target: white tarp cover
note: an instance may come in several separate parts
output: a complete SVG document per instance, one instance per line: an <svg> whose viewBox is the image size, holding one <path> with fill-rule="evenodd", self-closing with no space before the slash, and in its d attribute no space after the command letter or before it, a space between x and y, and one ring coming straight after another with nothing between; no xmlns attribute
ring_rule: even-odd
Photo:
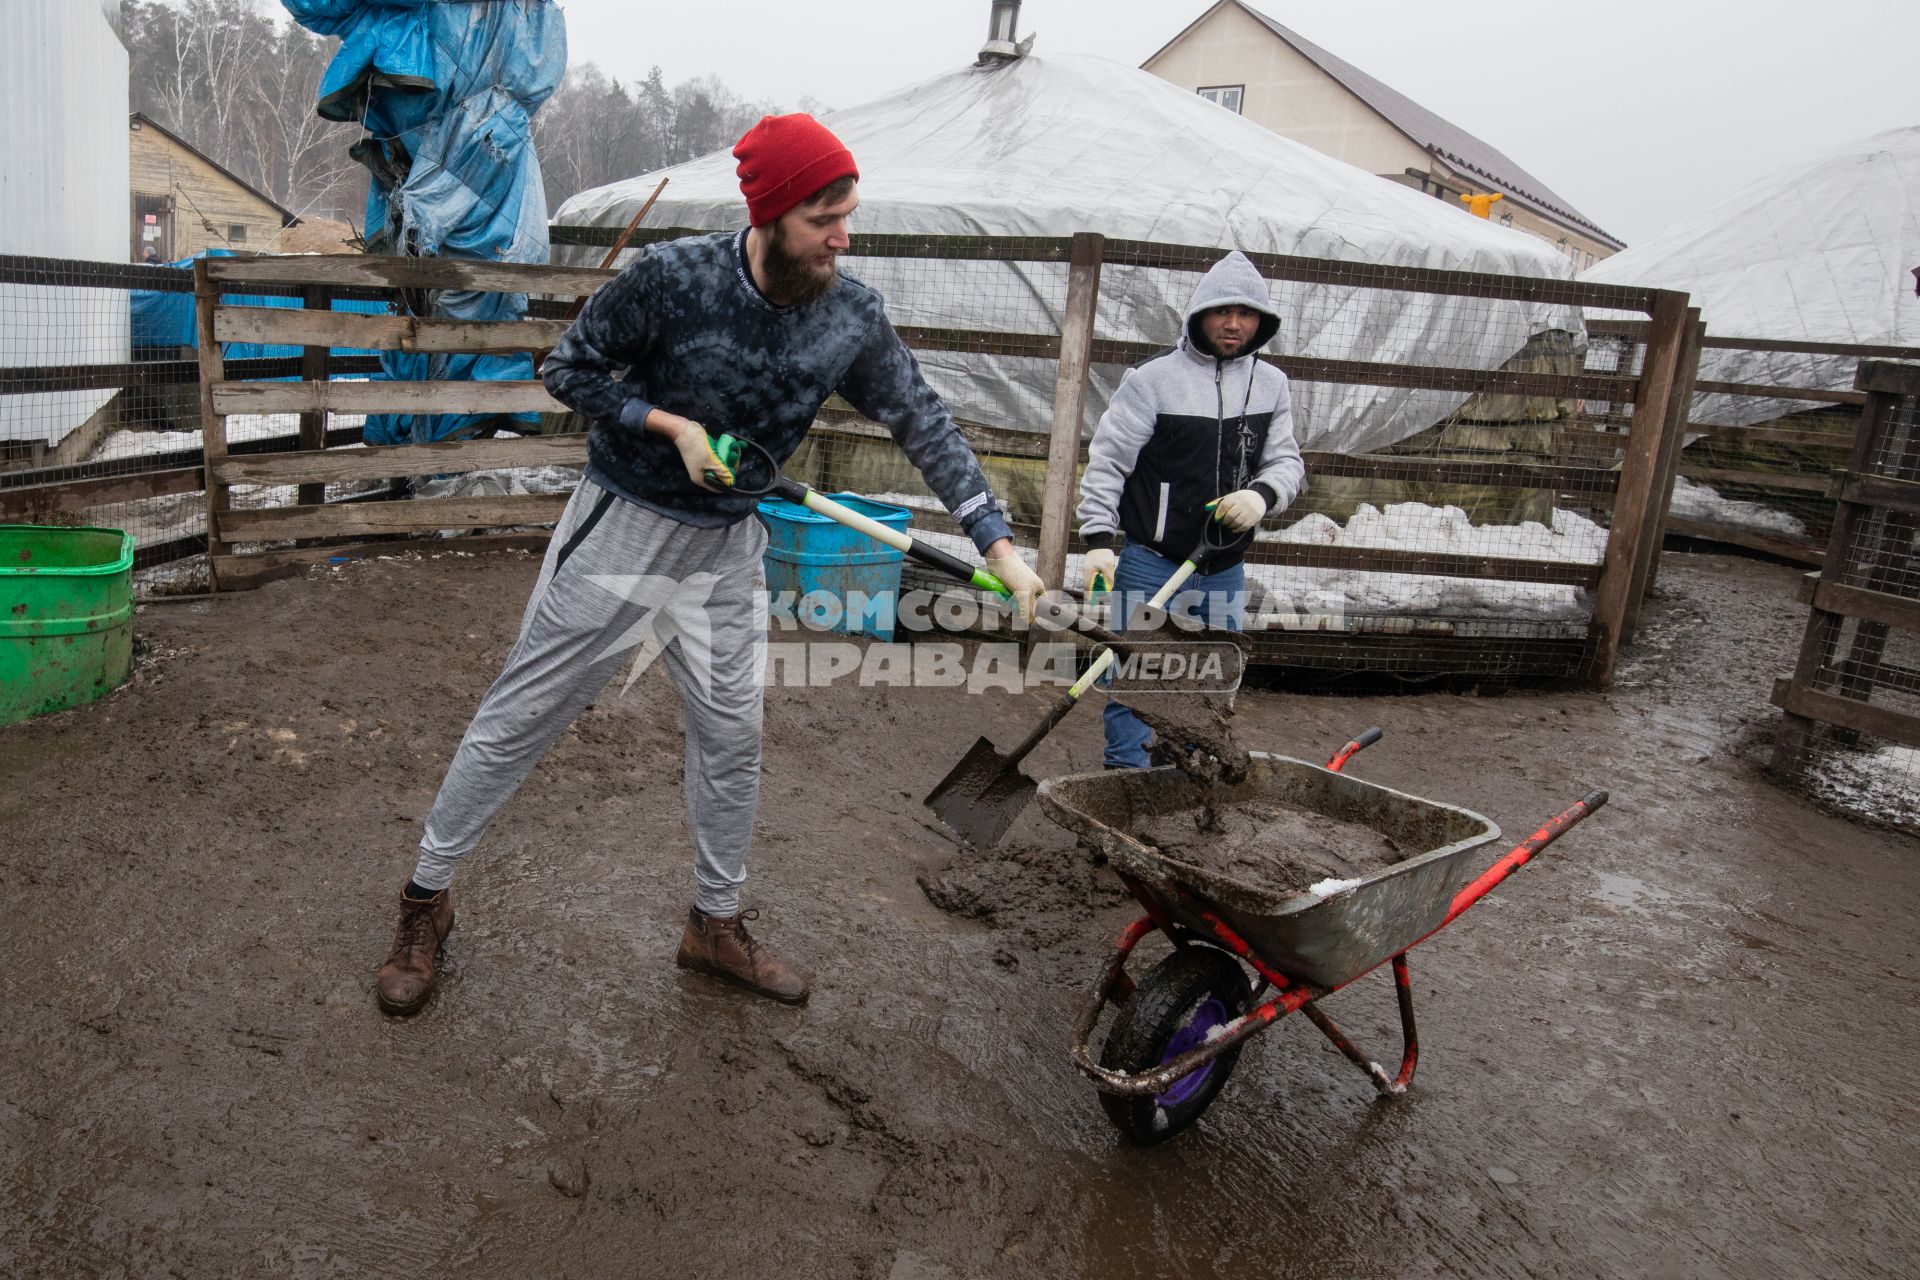
<svg viewBox="0 0 1920 1280"><path fill-rule="evenodd" d="M1920 265L1920 125L1886 132L1830 150L1806 163L1767 175L1730 198L1602 262L1582 275L1584 281L1684 290L1692 295L1712 336L1832 343L1920 346L1920 303L1912 270ZM1838 390L1852 389L1856 362L1852 357L1707 349L1702 356L1701 380ZM1714 425L1748 426L1812 407L1808 402L1717 395L1698 398L1691 420Z"/></svg>
<svg viewBox="0 0 1920 1280"><path fill-rule="evenodd" d="M118 5L75 4L70 0L0 0L0 254L110 262L127 261L130 245L130 186L127 54L118 34ZM124 362L129 359L129 298L125 290L0 283L0 368ZM0 397L0 440L57 445L111 401L117 392L97 389Z"/></svg>
<svg viewBox="0 0 1920 1280"><path fill-rule="evenodd" d="M1373 263L1566 279L1569 261L1544 242L1467 215L1463 210L1315 152L1143 71L1090 56L1061 56L958 71L822 118L851 149L862 171L857 232L1061 236L1083 231L1168 244L1241 249ZM1496 369L1544 329L1585 333L1577 308L1274 282L1273 295L1284 322L1272 350L1303 356ZM884 294L895 324L1056 335L1066 298L1066 266L850 257L846 269ZM732 156L724 152L574 196L558 212L559 224L624 227L663 176L672 179L646 223L719 230L746 222ZM1401 440L1441 421L1465 400L1455 393L1314 384L1295 388L1296 425L1306 447L1357 452ZM1051 421L1056 369L1051 361L926 351L917 353L931 381L961 416L999 426L1046 432ZM1197 274L1110 266L1103 272L1098 337L1171 345ZM1095 366L1088 423L1103 410L1123 370ZM556 259L597 263L603 250L556 250Z"/></svg>

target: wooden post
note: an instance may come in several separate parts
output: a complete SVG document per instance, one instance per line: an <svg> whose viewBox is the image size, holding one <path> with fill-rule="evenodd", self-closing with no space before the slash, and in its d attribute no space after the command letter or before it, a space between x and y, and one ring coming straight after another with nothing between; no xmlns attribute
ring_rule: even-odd
<svg viewBox="0 0 1920 1280"><path fill-rule="evenodd" d="M227 458L225 417L215 412L214 388L224 380L224 363L215 334L215 311L219 298L218 288L210 278L208 260L202 257L194 265L196 330L197 335L203 445L203 467L206 480L206 529L210 593L219 591L217 559L226 553L226 545L219 537L219 518L228 508L228 485L216 479L216 463Z"/></svg>
<svg viewBox="0 0 1920 1280"><path fill-rule="evenodd" d="M1063 587L1068 543L1077 485L1081 440L1105 238L1097 233L1078 233L1073 236L1066 311L1062 323L1060 356L1044 493L1038 553L1038 574L1050 586Z"/></svg>
<svg viewBox="0 0 1920 1280"><path fill-rule="evenodd" d="M1629 637L1629 616L1635 589L1645 583L1645 557L1658 553L1660 507L1657 488L1671 424L1672 396L1691 394L1691 386L1679 386L1680 365L1688 327L1688 294L1660 290L1656 295L1646 355L1636 395L1619 487L1616 493L1601 579L1596 589L1593 622L1593 683L1601 689L1611 684L1620 649Z"/></svg>
<svg viewBox="0 0 1920 1280"><path fill-rule="evenodd" d="M1631 594L1623 636L1629 640L1636 631L1641 607L1657 580L1669 522L1672 502L1693 401L1693 388L1698 376L1705 330L1699 308L1690 308L1687 314L1686 343L1681 356L1675 393L1672 397L1667 429L1668 437L1656 490L1659 510L1656 535L1645 563L1646 571L1640 584Z"/></svg>
<svg viewBox="0 0 1920 1280"><path fill-rule="evenodd" d="M1871 550L1863 537L1856 542L1854 564L1836 564L1836 577L1856 566L1862 573L1854 574L1857 584L1880 590L1914 560L1916 517L1910 510L1888 508L1880 522ZM1840 694L1862 702L1869 701L1876 684L1875 675L1883 659L1892 628L1884 621L1857 619L1847 657L1838 664ZM1920 469L1920 430L1907 433L1898 457L1883 460L1895 478L1912 479ZM1868 441L1868 450L1858 450L1849 478L1869 476L1874 455L1892 442L1892 433L1877 429L1863 435ZM1873 415L1878 422L1887 420L1899 397L1888 392L1869 392L1869 405L1879 402L1879 412Z"/></svg>
<svg viewBox="0 0 1920 1280"><path fill-rule="evenodd" d="M328 415L323 411L301 414L299 421L299 448L303 451L324 450ZM301 378L307 381L328 381L330 348L324 345L306 344L302 348ZM331 311L332 290L323 285L308 285L301 291L305 310L324 312ZM325 502L325 484L304 484L299 487L297 502L302 505L316 505Z"/></svg>

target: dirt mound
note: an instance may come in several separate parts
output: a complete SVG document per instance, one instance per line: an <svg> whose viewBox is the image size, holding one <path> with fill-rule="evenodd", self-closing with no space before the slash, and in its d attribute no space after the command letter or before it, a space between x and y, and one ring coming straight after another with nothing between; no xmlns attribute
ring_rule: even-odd
<svg viewBox="0 0 1920 1280"><path fill-rule="evenodd" d="M1128 894L1115 876L1103 870L1104 861L1090 851L1075 847L1003 847L982 853L967 853L941 869L920 872L916 880L929 902L950 914L1000 927L1017 927L1035 937L1056 937L1105 908L1127 900Z"/></svg>
<svg viewBox="0 0 1920 1280"><path fill-rule="evenodd" d="M1276 900L1304 891L1317 882L1361 879L1401 860L1406 852L1390 838L1367 827L1299 809L1269 804L1207 806L1151 818L1133 834L1181 862L1213 871L1265 899Z"/></svg>

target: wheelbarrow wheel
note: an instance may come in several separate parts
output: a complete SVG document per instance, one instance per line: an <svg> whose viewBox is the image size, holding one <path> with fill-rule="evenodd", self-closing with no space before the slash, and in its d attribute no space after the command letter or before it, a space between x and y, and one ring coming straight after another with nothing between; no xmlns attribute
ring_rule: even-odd
<svg viewBox="0 0 1920 1280"><path fill-rule="evenodd" d="M1209 1030L1245 1013L1252 1003L1249 985L1241 966L1231 957L1214 947L1196 944L1181 947L1150 970L1121 1007L1102 1050L1102 1067L1138 1076L1205 1043ZM1162 1142L1192 1124L1212 1104L1236 1065L1240 1049L1237 1045L1156 1096L1126 1097L1102 1093L1099 1098L1109 1117L1127 1138L1143 1146Z"/></svg>

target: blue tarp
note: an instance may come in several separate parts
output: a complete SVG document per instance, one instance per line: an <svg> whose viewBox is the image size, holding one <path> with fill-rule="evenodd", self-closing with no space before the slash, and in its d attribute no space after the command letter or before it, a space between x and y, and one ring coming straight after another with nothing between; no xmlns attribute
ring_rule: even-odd
<svg viewBox="0 0 1920 1280"><path fill-rule="evenodd" d="M189 293L135 289L130 291L131 343L138 359L151 358L153 351L198 347L193 294ZM297 346L222 343L222 356L228 359L299 357L303 349ZM225 305L301 309L304 303L297 297L223 294L220 302ZM392 310L387 304L365 300L334 300L331 307L333 311L385 315ZM197 257L234 257L233 250L210 249L199 254L164 265L190 269ZM377 355L376 351L356 349L334 349L334 355Z"/></svg>
<svg viewBox="0 0 1920 1280"><path fill-rule="evenodd" d="M280 0L292 17L311 31L343 40L318 89L317 112L328 119L361 122L368 132L352 151L372 172L365 236L370 252L532 263L548 262L547 207L530 129L533 115L559 85L567 63L564 17L550 0ZM396 379L531 380L531 356L417 355L390 352L382 356L387 375ZM370 417L366 437L371 444L442 440L493 418L444 416ZM525 316L526 295L456 292L434 297L434 316L472 320L516 320ZM537 416L525 413L514 420L529 426Z"/></svg>

